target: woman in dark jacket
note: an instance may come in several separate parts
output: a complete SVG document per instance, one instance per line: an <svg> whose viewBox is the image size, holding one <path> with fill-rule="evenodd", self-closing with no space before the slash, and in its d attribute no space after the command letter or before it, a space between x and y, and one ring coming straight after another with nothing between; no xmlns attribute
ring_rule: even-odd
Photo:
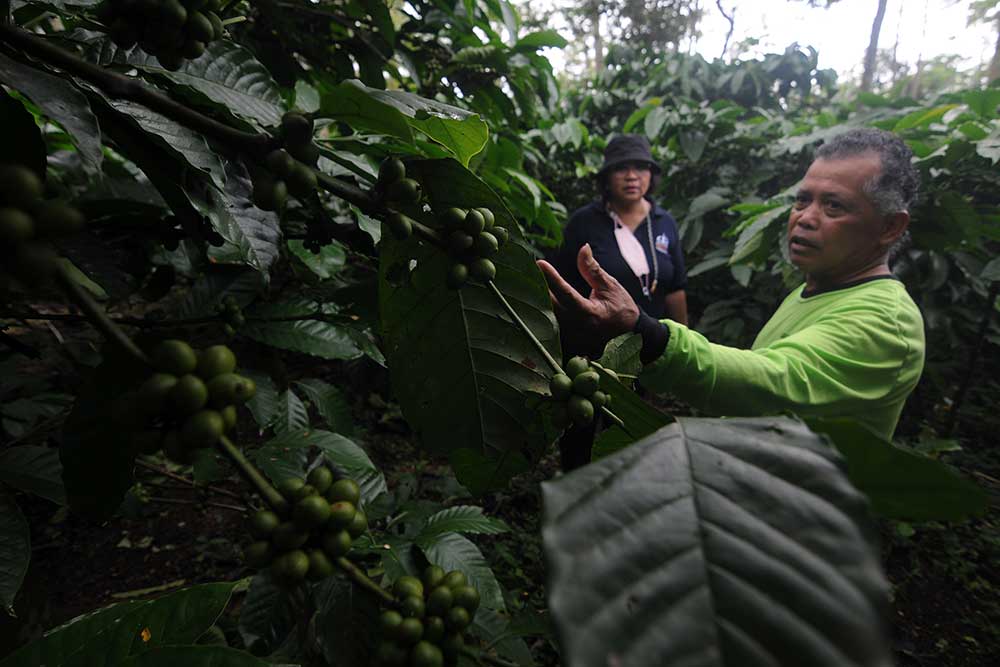
<svg viewBox="0 0 1000 667"><path fill-rule="evenodd" d="M596 176L600 198L574 212L565 229L564 242L552 263L567 282L584 296L591 291L576 266L579 249L589 243L599 264L622 284L642 311L657 319L668 318L687 325L686 272L676 221L667 211L656 205L649 196L659 178L660 168L653 159L648 141L642 135L618 135L609 142L604 153L604 163ZM574 468L589 462L593 427L569 429L560 443L564 469ZM561 331L565 356L584 355L595 358L601 355L603 342L582 338L575 331Z"/></svg>

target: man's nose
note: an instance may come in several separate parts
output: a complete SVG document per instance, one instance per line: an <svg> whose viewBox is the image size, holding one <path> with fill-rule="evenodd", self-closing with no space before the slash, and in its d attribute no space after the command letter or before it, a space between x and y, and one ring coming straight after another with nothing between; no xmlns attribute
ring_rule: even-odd
<svg viewBox="0 0 1000 667"><path fill-rule="evenodd" d="M793 227L798 226L804 227L808 229L817 229L819 222L818 207L814 204L809 204L808 206L795 212L796 214L793 220Z"/></svg>

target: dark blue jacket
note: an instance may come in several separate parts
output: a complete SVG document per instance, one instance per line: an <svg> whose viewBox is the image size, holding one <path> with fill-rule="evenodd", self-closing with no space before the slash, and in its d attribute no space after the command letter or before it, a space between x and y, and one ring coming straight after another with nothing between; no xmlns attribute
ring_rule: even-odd
<svg viewBox="0 0 1000 667"><path fill-rule="evenodd" d="M577 270L576 258L579 250L585 243L589 243L597 260L603 268L620 282L640 308L650 316L660 319L666 316L665 294L686 288L686 273L676 220L665 210L654 204L650 216L657 262L657 290L649 297L643 294L641 283L621 255L614 234L614 224L600 201L595 201L574 212L565 228L563 244L553 259L553 264L563 278L585 297L589 294L590 288ZM634 232L645 252L648 265L652 271L653 263L646 222L644 220Z"/></svg>

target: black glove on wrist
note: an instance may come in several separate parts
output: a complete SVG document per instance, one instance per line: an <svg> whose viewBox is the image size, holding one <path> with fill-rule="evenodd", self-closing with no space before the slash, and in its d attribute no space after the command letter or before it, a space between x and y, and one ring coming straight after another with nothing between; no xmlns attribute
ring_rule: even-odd
<svg viewBox="0 0 1000 667"><path fill-rule="evenodd" d="M642 339L642 347L640 353L640 360L645 365L654 361L662 355L666 348L669 341L670 332L667 326L641 310L638 319L633 329L634 333L639 333Z"/></svg>

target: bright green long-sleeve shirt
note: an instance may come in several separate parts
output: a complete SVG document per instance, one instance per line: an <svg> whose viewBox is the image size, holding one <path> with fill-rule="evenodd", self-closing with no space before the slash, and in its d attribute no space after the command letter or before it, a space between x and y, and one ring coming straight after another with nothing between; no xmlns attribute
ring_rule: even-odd
<svg viewBox="0 0 1000 667"><path fill-rule="evenodd" d="M715 344L676 321L664 320L671 334L664 354L644 370L640 382L654 391L669 392L702 411L725 416L772 415L788 410L805 417L850 417L890 440L905 401L916 385L923 369L925 344L922 316L902 284L895 279L877 279L803 298L804 284L792 292L762 329L749 351Z"/></svg>

